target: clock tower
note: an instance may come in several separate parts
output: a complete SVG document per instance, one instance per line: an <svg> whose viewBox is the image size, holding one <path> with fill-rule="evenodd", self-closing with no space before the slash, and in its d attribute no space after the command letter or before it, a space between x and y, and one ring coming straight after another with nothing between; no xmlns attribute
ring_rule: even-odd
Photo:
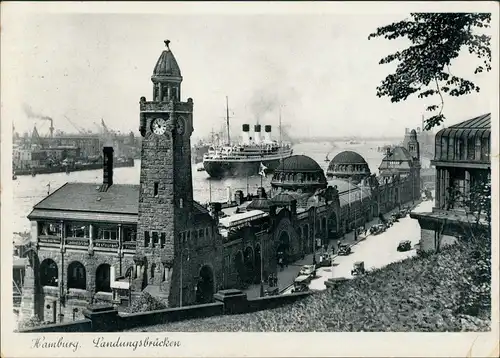
<svg viewBox="0 0 500 358"><path fill-rule="evenodd" d="M190 97L185 103L181 99L182 74L167 40L165 43L166 47L158 59L151 78L153 85L153 94L151 102L144 97L140 98L140 125L139 129L142 139L138 218L137 251L134 257L135 265L133 286L136 291L146 290L167 298L170 306L178 306L179 269L182 273L182 260L186 260L179 245L182 233L189 229L193 211L193 199L190 144L190 138L193 131L193 102Z"/></svg>

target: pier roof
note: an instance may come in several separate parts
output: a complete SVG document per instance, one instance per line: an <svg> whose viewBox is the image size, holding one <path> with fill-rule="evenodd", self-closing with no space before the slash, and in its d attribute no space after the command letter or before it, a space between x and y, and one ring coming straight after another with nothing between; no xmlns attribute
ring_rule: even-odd
<svg viewBox="0 0 500 358"><path fill-rule="evenodd" d="M139 193L139 185L123 184L115 184L110 186L106 192L99 192L100 184L90 183L66 183L34 206L33 210L28 216L29 219L40 218L45 218L57 220L79 220L88 221L95 220L100 221L137 222ZM201 214L207 214L208 210L196 202L193 202L193 208L196 213Z"/></svg>

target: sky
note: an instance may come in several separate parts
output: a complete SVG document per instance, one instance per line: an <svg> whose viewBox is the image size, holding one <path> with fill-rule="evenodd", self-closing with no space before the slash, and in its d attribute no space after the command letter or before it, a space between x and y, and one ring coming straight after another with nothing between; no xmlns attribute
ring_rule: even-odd
<svg viewBox="0 0 500 358"><path fill-rule="evenodd" d="M110 14L82 13L48 14L26 13L18 16L3 27L4 34L9 35L9 59L2 67L9 83L9 101L3 103L18 132L31 131L34 124L42 135L48 134L49 122L27 118L26 105L35 113L53 118L56 130L75 132L75 128L66 117L79 127L95 131L102 118L110 128L127 133L132 131L138 136L140 96L151 100L152 90L151 75L157 60L164 48L164 42L167 38L183 74L182 99L194 99L194 139L209 135L211 130L220 130L225 122L225 104L228 95L232 131L239 131L243 123L272 124L276 134L280 107L283 124L288 125L291 136L400 136L406 127L419 127L427 105L438 103L438 98L423 100L413 99L397 104L376 96L376 86L394 69L394 65L378 65L379 59L404 47L405 42L380 39L368 40L368 35L379 27L408 17L407 13L370 14L357 11L352 13L260 14ZM488 74L472 75L475 62L465 53L452 65L452 72L466 75L482 88L481 93L459 98L445 98L445 112L449 125L491 111L492 96L496 90Z"/></svg>

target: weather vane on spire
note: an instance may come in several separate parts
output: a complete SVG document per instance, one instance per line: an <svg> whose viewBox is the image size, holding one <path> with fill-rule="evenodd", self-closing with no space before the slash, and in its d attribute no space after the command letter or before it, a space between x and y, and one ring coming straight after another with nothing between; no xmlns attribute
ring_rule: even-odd
<svg viewBox="0 0 500 358"><path fill-rule="evenodd" d="M170 49L169 46L170 40L165 40L164 42L167 48Z"/></svg>

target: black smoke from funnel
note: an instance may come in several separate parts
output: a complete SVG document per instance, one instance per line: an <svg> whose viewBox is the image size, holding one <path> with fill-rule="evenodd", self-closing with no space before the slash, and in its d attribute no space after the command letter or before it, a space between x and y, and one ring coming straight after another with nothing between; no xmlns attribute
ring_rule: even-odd
<svg viewBox="0 0 500 358"><path fill-rule="evenodd" d="M47 116L34 112L30 106L26 104L24 104L23 107L23 109L28 118L33 119L52 120L52 118L48 116Z"/></svg>

